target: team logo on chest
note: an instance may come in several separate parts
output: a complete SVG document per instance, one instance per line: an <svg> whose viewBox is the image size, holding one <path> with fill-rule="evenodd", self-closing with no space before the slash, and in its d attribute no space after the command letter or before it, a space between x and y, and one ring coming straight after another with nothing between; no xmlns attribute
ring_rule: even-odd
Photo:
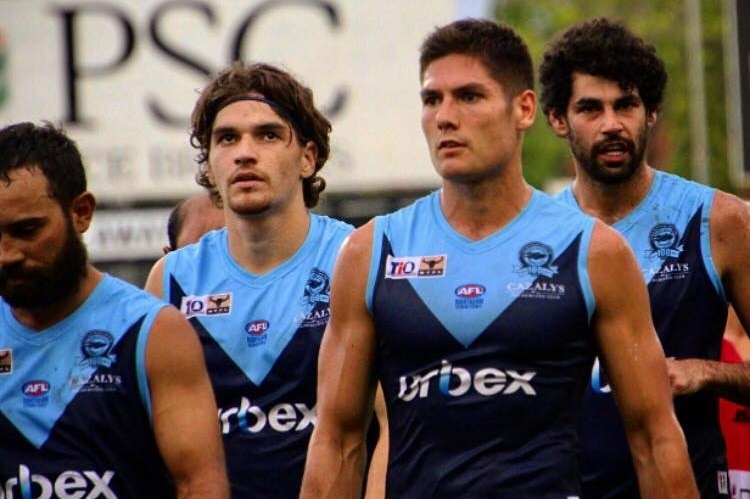
<svg viewBox="0 0 750 499"><path fill-rule="evenodd" d="M690 273L690 263L671 260L665 262L666 258L678 259L684 253L684 245L679 244L680 235L675 225L668 223L661 223L654 226L649 233L649 239L650 249L645 251L646 258L659 261L655 265L644 267L643 272L648 282L661 282L685 279Z"/></svg>
<svg viewBox="0 0 750 499"><path fill-rule="evenodd" d="M110 367L116 360L116 356L110 353L114 343L113 337L109 332L101 330L91 330L85 335L81 344L81 350L83 357L81 364L91 368L106 367Z"/></svg>
<svg viewBox="0 0 750 499"><path fill-rule="evenodd" d="M646 256L650 258L668 258L666 257L678 258L684 249L679 243L680 234L674 224L666 223L661 223L654 226L649 233L649 241L651 249L646 251Z"/></svg>
<svg viewBox="0 0 750 499"><path fill-rule="evenodd" d="M82 357L78 360L77 365L70 374L69 381L69 386L82 392L111 392L116 391L122 386L122 377L118 372L111 369L117 361L117 356L112 351L114 344L114 337L108 331L98 330L90 330L84 337L81 343L81 351Z"/></svg>
<svg viewBox="0 0 750 499"><path fill-rule="evenodd" d="M539 242L531 242L524 245L519 252L520 265L513 266L513 271L518 275L527 279L519 282L510 282L506 284L507 291L512 295L527 298L560 299L565 293L565 283L556 282L551 279L559 273L558 266L551 264L554 260L554 254L552 249L549 245Z"/></svg>
<svg viewBox="0 0 750 499"><path fill-rule="evenodd" d="M389 254L386 261L385 276L386 279L432 278L445 276L446 271L447 259L447 255L418 256L412 257L396 257Z"/></svg>
<svg viewBox="0 0 750 499"><path fill-rule="evenodd" d="M519 275L542 276L550 278L557 274L558 270L557 266L552 265L553 257L553 251L551 247L545 244L538 242L530 242L523 246L519 253L519 258L521 265L514 267L514 271Z"/></svg>
<svg viewBox="0 0 750 499"><path fill-rule="evenodd" d="M299 323L301 328L322 327L327 324L330 314L330 276L325 272L317 268L313 268L310 273L304 287L303 295L301 299L301 303L305 310L304 315L300 318Z"/></svg>

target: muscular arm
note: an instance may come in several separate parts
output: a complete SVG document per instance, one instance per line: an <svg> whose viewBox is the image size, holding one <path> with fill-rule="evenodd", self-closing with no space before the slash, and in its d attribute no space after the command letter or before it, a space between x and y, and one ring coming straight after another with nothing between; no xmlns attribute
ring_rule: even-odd
<svg viewBox="0 0 750 499"><path fill-rule="evenodd" d="M334 272L331 296L331 316L323 339L319 356L319 374L317 398L318 420L311 438L302 486L301 498L360 498L364 463L365 435L371 410L374 390L372 367L375 350L375 334L373 322L365 303L365 292L371 252L372 226L371 222L352 234L342 248Z"/></svg>
<svg viewBox="0 0 750 499"><path fill-rule="evenodd" d="M154 323L146 349L146 369L151 393L154 431L159 449L175 483L178 499L224 499L230 497L225 467L223 449L217 419L217 408L205 365L200 343L190 324L172 307L166 307L159 314Z"/></svg>
<svg viewBox="0 0 750 499"><path fill-rule="evenodd" d="M750 329L750 213L745 202L727 193L717 192L711 214L710 228L712 253L715 264L724 286L727 297L735 310L740 321L746 331ZM668 360L669 375L674 395L688 394L701 390L709 390L722 397L741 404L750 405L750 364L730 364L701 359Z"/></svg>
<svg viewBox="0 0 750 499"><path fill-rule="evenodd" d="M589 273L596 300L596 307L593 323L599 345L601 358L610 381L624 424L638 477L641 495L645 498L677 498L698 497L684 438L674 414L663 352L657 338L651 319L647 290L633 255L622 236L598 221L592 237L589 265Z"/></svg>

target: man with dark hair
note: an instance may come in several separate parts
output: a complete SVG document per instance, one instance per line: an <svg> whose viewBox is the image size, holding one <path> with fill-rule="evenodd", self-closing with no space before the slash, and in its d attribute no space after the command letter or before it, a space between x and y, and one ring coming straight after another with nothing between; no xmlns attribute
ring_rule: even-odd
<svg viewBox="0 0 750 499"><path fill-rule="evenodd" d="M49 497L53 497L188 498L228 498L228 487L220 438L215 423L216 407L197 336L178 311L131 285L97 270L88 261L81 234L88 229L95 209L95 197L87 191L83 163L75 144L58 128L22 123L0 129L0 396L0 497Z"/></svg>
<svg viewBox="0 0 750 499"><path fill-rule="evenodd" d="M237 63L219 73L203 90L192 113L192 139L199 152L200 169L197 182L210 189L224 211L226 228L208 234L197 243L169 253L154 266L146 288L182 309L200 335L219 406L219 423L224 440L233 498L289 498L298 496L309 438L316 420L317 359L322 334L328 320L330 276L339 247L353 228L346 223L310 213L326 183L318 175L329 154L330 123L314 106L312 92L285 71L271 65Z"/></svg>
<svg viewBox="0 0 750 499"><path fill-rule="evenodd" d="M218 208L208 193L202 192L189 197L178 202L171 211L167 223L167 231L168 245L163 248L164 254L187 245L197 242L205 233L222 228L224 224L224 213L222 208Z"/></svg>
<svg viewBox="0 0 750 499"><path fill-rule="evenodd" d="M362 439L370 413L376 380L382 385L389 427L389 449L385 488L387 497L415 498L498 497L568 498L580 495L575 427L582 395L598 344L612 376L614 388L638 462L644 495L654 498L695 496L684 440L672 412L665 362L648 313L647 293L631 251L616 231L528 186L523 178L521 154L524 133L533 123L536 109L532 63L526 45L511 28L488 20L460 20L437 29L423 42L420 61L422 125L434 167L442 179L442 189L393 214L378 217L353 233L339 255L332 290L332 315L321 347L318 419L308 454L302 497L356 498L361 483Z"/></svg>
<svg viewBox="0 0 750 499"><path fill-rule="evenodd" d="M656 121L668 75L654 48L621 24L602 18L575 25L564 33L546 50L540 69L543 110L554 132L569 142L577 177L559 196L560 201L602 220L623 234L634 251L649 290L651 314L667 360L676 414L683 431L702 498L730 497L724 445L719 425L717 396L726 397L742 403L750 403L750 366L718 363L729 301L734 305L744 326L750 325L750 216L744 203L736 197L652 168L646 158L648 135ZM638 498L637 483L623 425L610 392L613 373L597 361L584 399L585 409L580 425L585 496L601 498Z"/></svg>

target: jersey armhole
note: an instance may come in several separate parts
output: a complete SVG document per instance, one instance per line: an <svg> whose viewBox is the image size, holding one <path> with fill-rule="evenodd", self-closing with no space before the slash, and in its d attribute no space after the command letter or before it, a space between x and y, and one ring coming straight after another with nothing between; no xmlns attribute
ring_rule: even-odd
<svg viewBox="0 0 750 499"><path fill-rule="evenodd" d="M172 273L175 263L174 255L170 251L164 258L162 269L162 295L161 299L166 302L170 304L171 294L171 281L170 277Z"/></svg>
<svg viewBox="0 0 750 499"><path fill-rule="evenodd" d="M148 415L150 422L152 418L152 409L149 384L146 369L146 350L148 341L157 315L168 304L164 303L156 303L145 316L138 333L135 356L135 367L139 394L143 405Z"/></svg>
<svg viewBox="0 0 750 499"><path fill-rule="evenodd" d="M376 216L374 220L372 244L372 253L370 261L368 275L365 299L368 311L372 314L372 303L378 272L378 268L381 258L383 237L385 221L382 216Z"/></svg>
<svg viewBox="0 0 750 499"><path fill-rule="evenodd" d="M704 212L701 217L700 238L701 254L706 272L718 295L725 301L727 300L724 288L713 260L711 249L711 240L710 225L711 215L717 190L713 189L706 197L703 208Z"/></svg>
<svg viewBox="0 0 750 499"><path fill-rule="evenodd" d="M590 246L593 229L595 225L593 218L581 233L580 246L578 256L578 273L581 290L586 307L588 316L588 322L590 325L596 305L595 298L588 271L588 258L590 250Z"/></svg>

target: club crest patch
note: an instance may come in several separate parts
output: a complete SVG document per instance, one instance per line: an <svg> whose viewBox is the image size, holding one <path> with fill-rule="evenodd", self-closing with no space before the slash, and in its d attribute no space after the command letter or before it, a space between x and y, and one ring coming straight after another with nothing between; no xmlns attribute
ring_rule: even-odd
<svg viewBox="0 0 750 499"><path fill-rule="evenodd" d="M554 254L551 247L541 242L531 242L524 245L519 252L519 256L520 266L515 266L513 270L520 275L552 277L558 273L558 267L551 264L554 258Z"/></svg>

